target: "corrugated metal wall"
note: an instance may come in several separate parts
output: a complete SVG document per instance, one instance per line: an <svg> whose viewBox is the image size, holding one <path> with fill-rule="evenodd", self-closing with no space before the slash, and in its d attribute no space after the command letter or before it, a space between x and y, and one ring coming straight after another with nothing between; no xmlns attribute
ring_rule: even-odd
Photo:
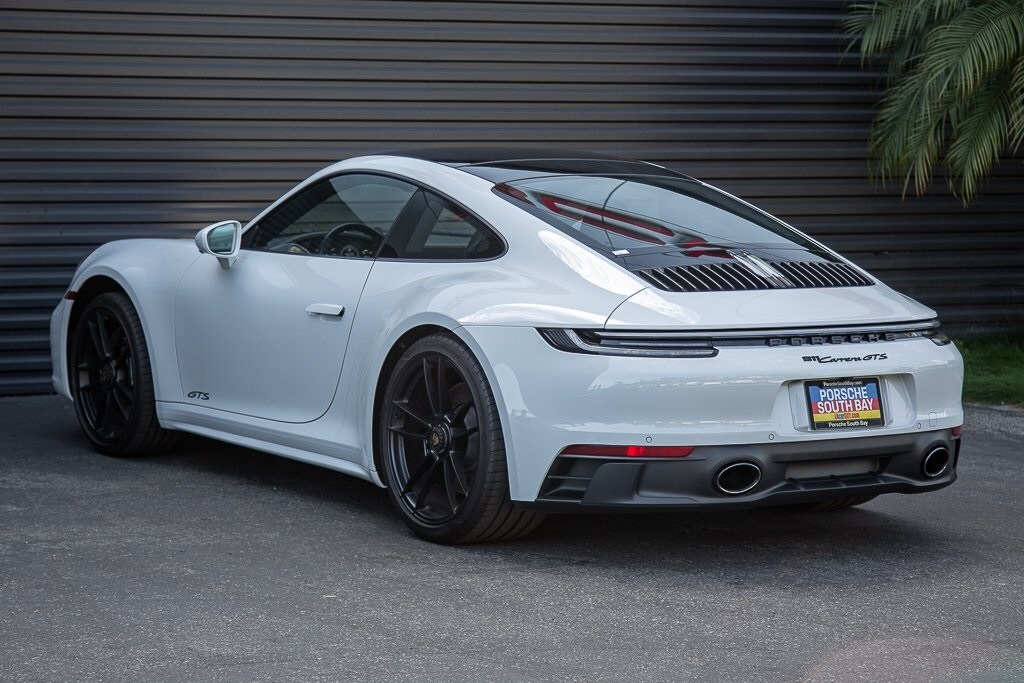
<svg viewBox="0 0 1024 683"><path fill-rule="evenodd" d="M47 318L79 260L100 242L138 235L188 235L206 223L225 218L247 219L296 181L333 160L365 151L429 142L554 143L658 161L719 184L824 239L893 285L938 308L948 322L978 330L1003 327L1024 320L1023 164L1006 161L980 201L966 213L955 200L938 197L903 202L865 182L865 134L871 115L871 81L852 59L842 60L843 41L837 30L842 4L833 0L701 0L625 2L398 2L346 0L78 0L0 0L0 393L48 392Z"/></svg>

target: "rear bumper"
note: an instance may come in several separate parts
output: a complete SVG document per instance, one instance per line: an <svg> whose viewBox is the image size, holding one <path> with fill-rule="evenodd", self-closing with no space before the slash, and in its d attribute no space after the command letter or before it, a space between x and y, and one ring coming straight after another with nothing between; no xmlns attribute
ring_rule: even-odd
<svg viewBox="0 0 1024 683"><path fill-rule="evenodd" d="M552 464L537 500L529 506L567 512L712 507L724 510L823 501L830 499L890 493L920 493L939 489L954 483L961 439L949 429L918 433L808 442L699 447L687 458L669 460L612 458L560 455ZM760 479L750 491L737 495L724 494L714 486L715 476L722 468L737 462L752 463L760 469ZM950 453L948 467L938 476L926 476L922 463L926 454L943 447Z"/></svg>
<svg viewBox="0 0 1024 683"><path fill-rule="evenodd" d="M869 355L854 344L843 345L839 361L822 363L801 346L723 348L716 356L700 358L654 358L590 355L556 350L535 329L497 326L465 326L458 332L479 358L499 404L509 468L511 496L518 503L550 498L546 481L559 454L569 446L582 444L676 446L696 448L685 461L637 469L633 461L619 473L628 483L636 479L639 492L659 491L653 482L662 478L710 478L709 468L726 459L748 456L764 460L766 480L744 501L755 505L784 476L773 477L773 457L825 453L830 457L860 453L878 443L898 444L881 449L920 451L922 434L952 429L964 423L961 403L962 361L953 344L938 345L927 339L872 343ZM884 425L831 432L814 429L810 422L806 381L852 377L878 378L884 401ZM653 506L737 502L677 486L673 492L642 496ZM609 499L637 501L628 484L615 484L616 495ZM903 482L907 490L916 490L913 478ZM889 476L900 474L890 460ZM934 489L940 482L917 483ZM900 482L876 481L878 486Z"/></svg>

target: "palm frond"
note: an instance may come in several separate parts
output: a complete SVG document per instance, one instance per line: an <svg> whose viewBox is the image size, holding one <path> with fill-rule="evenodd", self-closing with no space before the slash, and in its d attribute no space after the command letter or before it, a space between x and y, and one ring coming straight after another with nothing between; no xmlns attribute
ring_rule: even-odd
<svg viewBox="0 0 1024 683"><path fill-rule="evenodd" d="M992 0L987 3L970 7L948 22L933 28L923 46L919 69L941 82L943 87L954 89L963 95L969 95L974 88L985 82L996 72L1012 64L1024 51L1024 2L1020 0Z"/></svg>
<svg viewBox="0 0 1024 683"><path fill-rule="evenodd" d="M924 36L910 36L904 42L893 47L884 60L886 69L885 75L887 83L895 83L902 77L914 69L920 58L921 45L924 41Z"/></svg>
<svg viewBox="0 0 1024 683"><path fill-rule="evenodd" d="M886 92L879 105L869 141L872 177L877 181L901 180L904 196L912 185L916 194L924 194L936 166L945 156L949 188L966 202L975 197L977 189L1003 151L1024 145L1024 0L878 0L853 4L843 26L852 46L858 43L863 63L886 68Z"/></svg>
<svg viewBox="0 0 1024 683"><path fill-rule="evenodd" d="M946 163L949 171L947 182L952 192L967 202L975 196L981 179L988 175L993 165L1008 142L1009 123L1011 118L1011 99L1009 87L1009 72L1000 77L989 81L976 89L963 119L953 128Z"/></svg>
<svg viewBox="0 0 1024 683"><path fill-rule="evenodd" d="M885 55L895 46L914 36L922 34L933 24L947 20L964 10L970 4L969 0L877 0L873 2L853 3L841 26L847 36L859 43L862 59Z"/></svg>
<svg viewBox="0 0 1024 683"><path fill-rule="evenodd" d="M1024 55L1021 56L1010 70L1010 84L1008 89L1011 103L1009 135L1009 145L1014 154L1024 142Z"/></svg>
<svg viewBox="0 0 1024 683"><path fill-rule="evenodd" d="M923 192L931 178L931 172L941 150L945 132L961 111L959 104L951 91L947 91L935 80L919 69L915 69L890 87L881 102L879 111L873 125L868 147L875 162L873 171L883 182L891 178L901 178L904 195L912 180L916 193Z"/></svg>

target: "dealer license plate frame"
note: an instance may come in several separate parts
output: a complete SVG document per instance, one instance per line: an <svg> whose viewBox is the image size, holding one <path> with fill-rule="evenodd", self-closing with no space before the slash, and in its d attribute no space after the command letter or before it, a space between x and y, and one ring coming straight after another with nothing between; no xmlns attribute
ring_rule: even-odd
<svg viewBox="0 0 1024 683"><path fill-rule="evenodd" d="M885 409L880 378L876 377L847 377L809 380L804 381L804 392L810 429L814 431L842 431L852 429L875 429L885 425ZM828 413L818 414L819 418L823 415L842 415L842 418L824 419L816 420L814 405L820 398L820 392L816 397L814 392L823 388L862 387L874 387L874 396L878 402L878 416L861 417L859 413L872 411L847 411L843 413Z"/></svg>

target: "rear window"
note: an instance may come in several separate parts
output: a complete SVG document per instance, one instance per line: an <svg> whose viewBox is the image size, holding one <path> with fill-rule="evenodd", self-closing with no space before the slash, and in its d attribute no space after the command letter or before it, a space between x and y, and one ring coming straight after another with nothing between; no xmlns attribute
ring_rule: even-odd
<svg viewBox="0 0 1024 683"><path fill-rule="evenodd" d="M791 250L795 248L816 251L817 247L785 225L722 193L688 178L645 176L550 175L503 182L495 186L495 193L592 247L607 252L638 254L665 251L667 247L685 250L742 247Z"/></svg>
<svg viewBox="0 0 1024 683"><path fill-rule="evenodd" d="M424 260L468 260L493 258L501 255L504 250L504 243L494 232L466 210L450 201L427 191L421 191L410 204L409 212L413 219L404 231L389 240L381 254L385 257Z"/></svg>

